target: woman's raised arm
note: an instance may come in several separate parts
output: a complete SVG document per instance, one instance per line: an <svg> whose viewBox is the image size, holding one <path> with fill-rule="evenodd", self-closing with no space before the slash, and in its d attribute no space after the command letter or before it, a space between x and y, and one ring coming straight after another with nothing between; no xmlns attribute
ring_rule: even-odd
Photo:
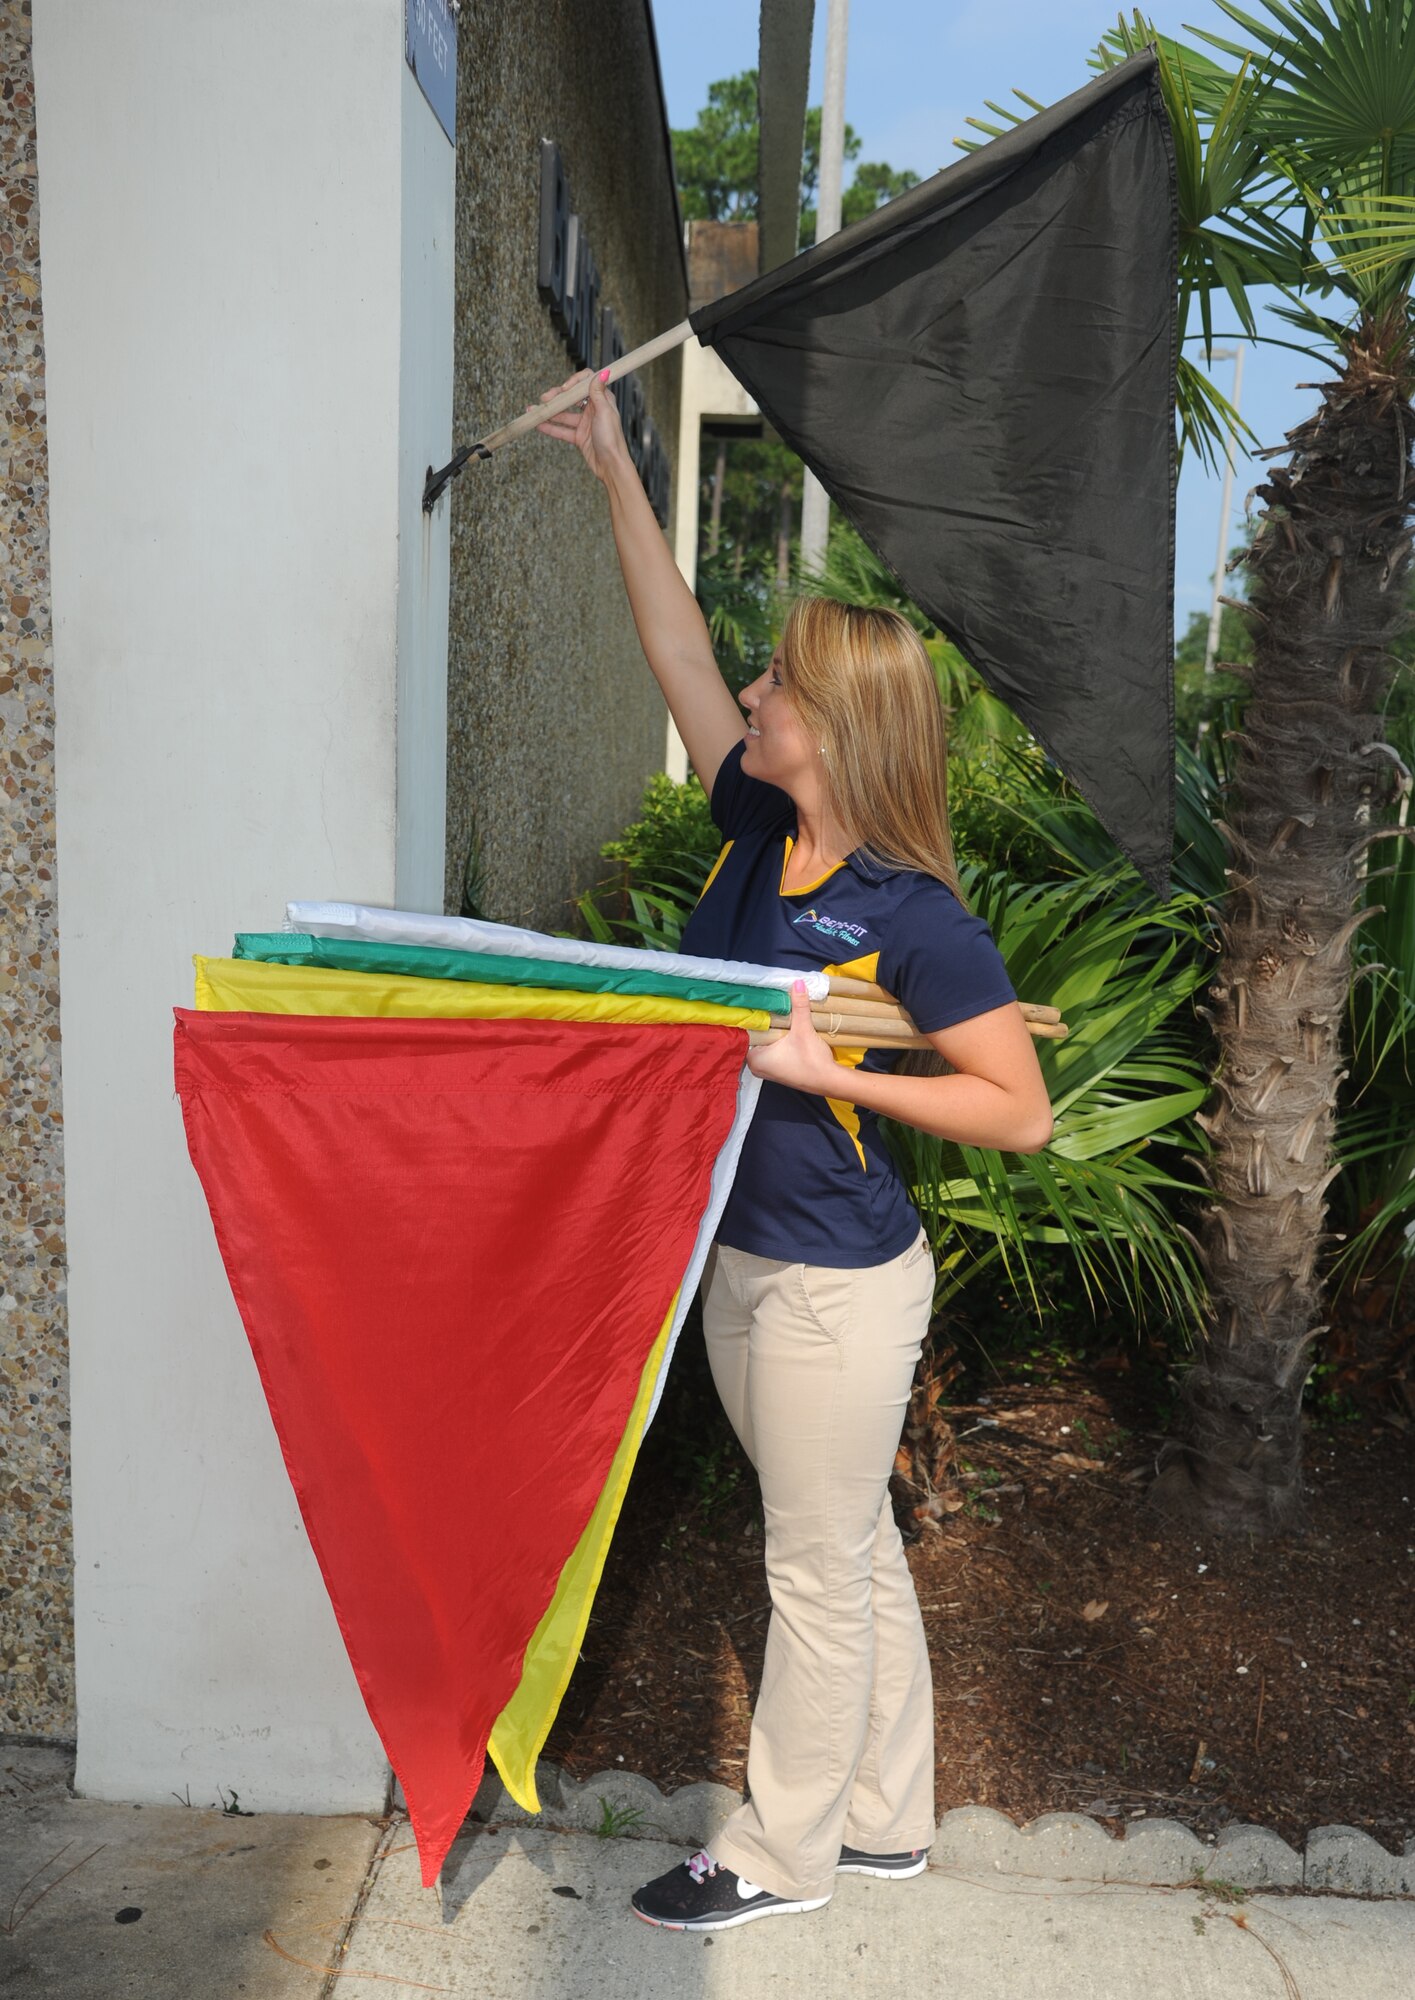
<svg viewBox="0 0 1415 2000"><path fill-rule="evenodd" d="M625 444L614 400L596 374L583 372L588 407L567 411L537 427L542 433L574 443L608 494L612 527L634 621L646 659L659 684L695 771L709 795L725 754L744 736L746 724L717 667L706 621L673 556ZM573 377L541 398L547 401L577 380Z"/></svg>

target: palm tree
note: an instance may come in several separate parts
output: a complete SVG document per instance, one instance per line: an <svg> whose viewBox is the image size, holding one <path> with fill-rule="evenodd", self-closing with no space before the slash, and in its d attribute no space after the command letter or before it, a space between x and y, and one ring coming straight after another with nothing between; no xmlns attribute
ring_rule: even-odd
<svg viewBox="0 0 1415 2000"><path fill-rule="evenodd" d="M1251 45L1202 34L1236 69L1159 34L1139 13L1107 35L1093 61L1099 69L1153 44L1176 145L1181 219L1181 319L1197 296L1207 349L1212 346L1211 295L1221 287L1250 338L1260 339L1248 288L1273 283L1287 302L1273 312L1321 344L1298 348L1332 368L1317 410L1286 436L1291 452L1256 491L1265 504L1245 552L1253 659L1239 669L1248 689L1217 825L1228 853L1227 889L1211 908L1219 959L1202 1013L1217 1045L1210 1109L1196 1115L1212 1146L1200 1167L1211 1189L1197 1240L1211 1301L1182 1384L1178 1433L1162 1447L1149 1504L1181 1524L1258 1537L1304 1525L1300 1406L1324 1323L1327 1189L1341 1169L1334 1131L1357 928L1384 909L1367 898L1372 843L1415 830L1377 818L1412 782L1383 728L1405 603L1415 503L1411 287L1415 272L1415 23L1408 0L1264 0L1268 21L1219 0ZM1232 409L1186 358L1177 387L1182 440L1207 456L1233 426ZM1344 317L1319 312L1311 296L1342 301Z"/></svg>

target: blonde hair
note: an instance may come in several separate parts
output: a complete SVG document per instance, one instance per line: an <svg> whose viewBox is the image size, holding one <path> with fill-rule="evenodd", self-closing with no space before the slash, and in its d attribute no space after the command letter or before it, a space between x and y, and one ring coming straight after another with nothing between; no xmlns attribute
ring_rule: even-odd
<svg viewBox="0 0 1415 2000"><path fill-rule="evenodd" d="M849 844L886 866L919 870L945 883L967 910L956 867L947 804L947 746L943 712L932 664L918 632L900 613L884 607L864 608L809 594L793 601L779 644L783 687L804 728L823 746L823 800Z"/></svg>

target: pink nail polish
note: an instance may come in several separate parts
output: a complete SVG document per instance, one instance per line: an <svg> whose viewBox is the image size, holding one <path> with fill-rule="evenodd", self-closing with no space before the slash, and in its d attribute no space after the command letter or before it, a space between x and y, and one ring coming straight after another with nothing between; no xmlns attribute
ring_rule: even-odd
<svg viewBox="0 0 1415 2000"><path fill-rule="evenodd" d="M603 383L607 383L611 371L609 367L606 367L600 371L599 380Z"/></svg>

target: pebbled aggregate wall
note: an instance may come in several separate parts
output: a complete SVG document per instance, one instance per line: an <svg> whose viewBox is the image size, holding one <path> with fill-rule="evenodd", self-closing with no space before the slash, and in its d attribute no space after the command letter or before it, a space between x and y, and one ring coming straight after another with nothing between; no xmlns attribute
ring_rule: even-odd
<svg viewBox="0 0 1415 2000"><path fill-rule="evenodd" d="M663 767L667 713L636 639L602 490L571 445L533 435L466 469L451 485L447 910L459 911L466 857L475 842L485 886L483 915L552 931L571 927L570 898L608 872L598 848L635 816L647 778ZM612 306L627 350L681 321L689 310L681 238L648 9L643 0L551 0L542 8L464 7L459 33L454 443L473 442L574 372L566 345L537 289L540 139L559 143L571 199L601 274L601 303ZM669 354L641 372L646 407L671 461L676 451L681 357Z"/></svg>
<svg viewBox="0 0 1415 2000"><path fill-rule="evenodd" d="M44 363L30 7L27 0L0 0L0 399L5 427L0 610L0 1125L0 1732L64 1741L75 1734L66 1302L55 839L54 730Z"/></svg>

